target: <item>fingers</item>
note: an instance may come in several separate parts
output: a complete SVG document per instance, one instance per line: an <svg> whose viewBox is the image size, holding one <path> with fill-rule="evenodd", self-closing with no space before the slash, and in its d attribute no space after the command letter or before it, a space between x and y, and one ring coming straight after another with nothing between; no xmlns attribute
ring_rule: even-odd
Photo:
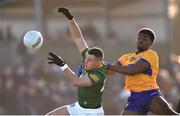
<svg viewBox="0 0 180 116"><path fill-rule="evenodd" d="M62 12L67 11L69 10L65 8L58 8L58 12Z"/></svg>
<svg viewBox="0 0 180 116"><path fill-rule="evenodd" d="M61 60L63 59L59 56L58 56L54 53L50 51L48 54L53 58L55 59L59 59Z"/></svg>
<svg viewBox="0 0 180 116"><path fill-rule="evenodd" d="M46 58L51 61L48 61L48 64L54 64L54 59L49 57Z"/></svg>
<svg viewBox="0 0 180 116"><path fill-rule="evenodd" d="M48 53L51 57L56 58L58 58L58 56L54 53L50 51Z"/></svg>
<svg viewBox="0 0 180 116"><path fill-rule="evenodd" d="M47 63L51 64L55 64L59 66L63 66L64 64L64 60L60 57L58 56L54 53L50 51L48 52L49 56L49 57L46 58L50 61Z"/></svg>
<svg viewBox="0 0 180 116"><path fill-rule="evenodd" d="M51 56L56 54L55 53L50 51L47 53Z"/></svg>
<svg viewBox="0 0 180 116"><path fill-rule="evenodd" d="M53 58L47 57L48 60L55 60Z"/></svg>
<svg viewBox="0 0 180 116"><path fill-rule="evenodd" d="M70 11L66 8L58 8L58 12L61 12L70 20L74 19L73 18L73 16L72 16Z"/></svg>
<svg viewBox="0 0 180 116"><path fill-rule="evenodd" d="M56 64L52 61L49 61L48 64Z"/></svg>

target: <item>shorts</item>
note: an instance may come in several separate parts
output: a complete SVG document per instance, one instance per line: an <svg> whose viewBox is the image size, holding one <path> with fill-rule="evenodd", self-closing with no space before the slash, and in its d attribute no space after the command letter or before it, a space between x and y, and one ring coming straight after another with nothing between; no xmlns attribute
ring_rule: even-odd
<svg viewBox="0 0 180 116"><path fill-rule="evenodd" d="M104 115L104 111L102 107L95 109L89 109L81 107L78 102L73 103L75 104L67 105L67 109L70 115L82 115L80 116L85 115L83 116L88 115L92 115L97 116Z"/></svg>
<svg viewBox="0 0 180 116"><path fill-rule="evenodd" d="M136 92L131 92L131 94L129 98L128 99L128 103L125 107L124 109L130 111L136 112L146 115L148 112L150 108L150 106L152 99L156 96L161 96L161 94L159 90L146 90L148 91Z"/></svg>

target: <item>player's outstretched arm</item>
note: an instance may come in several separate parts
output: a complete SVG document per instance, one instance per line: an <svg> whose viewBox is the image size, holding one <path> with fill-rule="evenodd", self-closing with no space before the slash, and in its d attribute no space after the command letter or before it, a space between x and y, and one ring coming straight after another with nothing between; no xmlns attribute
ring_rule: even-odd
<svg viewBox="0 0 180 116"><path fill-rule="evenodd" d="M90 79L88 78L79 78L67 65L61 57L56 55L55 53L51 52L47 53L49 54L48 60L50 61L47 63L52 64L56 64L58 67L59 65L65 75L66 79L74 86L83 87L88 87L92 86L92 83Z"/></svg>
<svg viewBox="0 0 180 116"><path fill-rule="evenodd" d="M109 66L109 70L115 72L126 75L134 75L139 73L143 73L145 71L150 68L150 65L146 62L142 60L138 61L138 62L131 66L123 66L111 65Z"/></svg>
<svg viewBox="0 0 180 116"><path fill-rule="evenodd" d="M68 9L64 8L60 8L59 7L58 12L62 13L67 17L69 25L70 32L74 41L76 44L76 45L78 48L81 54L87 47L88 49L88 47L85 41L81 31L78 25L73 17L71 13Z"/></svg>

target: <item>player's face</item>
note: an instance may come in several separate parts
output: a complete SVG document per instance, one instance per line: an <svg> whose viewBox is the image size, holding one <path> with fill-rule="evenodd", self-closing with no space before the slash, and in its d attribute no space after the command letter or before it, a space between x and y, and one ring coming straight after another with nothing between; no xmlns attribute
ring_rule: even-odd
<svg viewBox="0 0 180 116"><path fill-rule="evenodd" d="M148 34L140 33L138 34L137 43L137 50L140 52L144 51L149 49L152 44L152 42Z"/></svg>
<svg viewBox="0 0 180 116"><path fill-rule="evenodd" d="M87 70L91 70L97 68L97 67L100 63L100 59L95 57L94 55L87 54L84 64L85 69Z"/></svg>

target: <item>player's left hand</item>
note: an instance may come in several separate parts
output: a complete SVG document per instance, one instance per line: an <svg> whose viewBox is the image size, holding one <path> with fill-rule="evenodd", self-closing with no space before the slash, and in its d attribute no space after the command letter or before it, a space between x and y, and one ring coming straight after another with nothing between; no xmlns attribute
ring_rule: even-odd
<svg viewBox="0 0 180 116"><path fill-rule="evenodd" d="M61 57L50 51L48 52L50 53L48 53L50 57L48 57L46 58L50 61L47 63L51 64L55 64L61 67L65 65L65 63L63 59Z"/></svg>

